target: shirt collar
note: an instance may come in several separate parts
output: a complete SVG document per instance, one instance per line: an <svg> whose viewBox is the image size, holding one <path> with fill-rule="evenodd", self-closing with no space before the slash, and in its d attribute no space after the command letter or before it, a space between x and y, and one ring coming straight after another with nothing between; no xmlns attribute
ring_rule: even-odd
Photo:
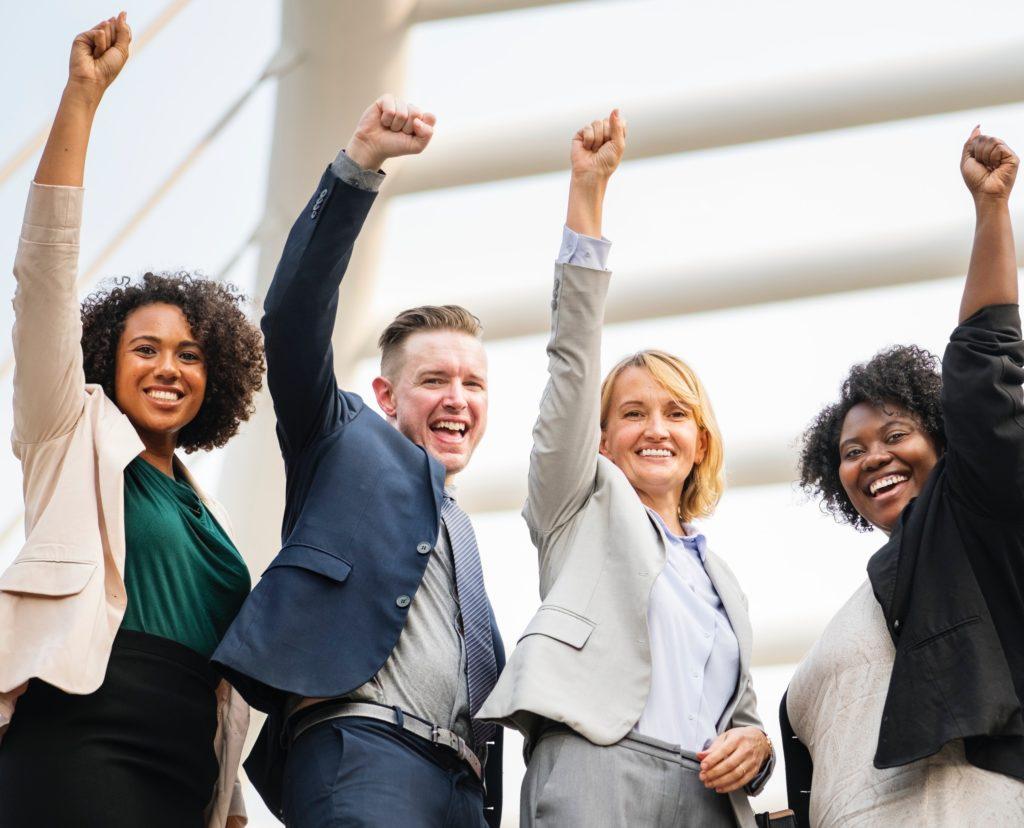
<svg viewBox="0 0 1024 828"><path fill-rule="evenodd" d="M687 523L683 524L685 535L680 536L669 530L660 515L649 507L647 511L655 518L660 529L669 541L681 542L686 548L697 554L702 564L706 562L707 548L705 535L697 530L693 524Z"/></svg>

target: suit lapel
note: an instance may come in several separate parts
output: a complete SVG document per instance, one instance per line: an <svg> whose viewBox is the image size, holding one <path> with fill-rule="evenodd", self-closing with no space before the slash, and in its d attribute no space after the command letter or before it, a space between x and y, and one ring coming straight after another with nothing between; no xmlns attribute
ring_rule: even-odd
<svg viewBox="0 0 1024 828"><path fill-rule="evenodd" d="M731 718L742 687L749 672L752 653L752 633L746 604L733 576L709 549L705 559L705 569L721 600L738 642L739 656L739 680L736 688L723 716L725 723Z"/></svg>

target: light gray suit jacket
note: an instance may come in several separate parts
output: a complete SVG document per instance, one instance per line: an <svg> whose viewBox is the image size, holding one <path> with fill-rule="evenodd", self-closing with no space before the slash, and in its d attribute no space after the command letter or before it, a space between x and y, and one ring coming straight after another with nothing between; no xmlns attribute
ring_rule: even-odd
<svg viewBox="0 0 1024 828"><path fill-rule="evenodd" d="M544 719L563 723L597 745L612 745L630 732L644 709L650 689L651 661L647 615L650 592L667 559L663 537L625 475L599 452L600 331L611 272L570 265L556 265L551 338L548 343L549 379L541 401L529 471L528 497L523 514L539 553L541 606L523 633L496 686L477 715L519 729L530 739ZM750 673L752 637L745 597L729 567L709 550L705 566L728 615L739 644L740 674L736 689L718 724L718 731L745 725L761 728ZM745 792L731 795L740 825L754 826Z"/></svg>

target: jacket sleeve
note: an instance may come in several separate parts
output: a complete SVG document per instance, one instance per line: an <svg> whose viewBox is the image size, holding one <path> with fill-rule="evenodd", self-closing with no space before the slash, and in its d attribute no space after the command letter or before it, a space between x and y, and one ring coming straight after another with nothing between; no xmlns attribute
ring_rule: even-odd
<svg viewBox="0 0 1024 828"><path fill-rule="evenodd" d="M1011 511L1016 519L1024 496L1024 397L1021 386L1024 381L1024 345L1022 341L1019 311L1016 305L986 306L959 325L952 334L943 359L942 407L947 439L947 478L957 495L981 512L999 515Z"/></svg>
<svg viewBox="0 0 1024 828"><path fill-rule="evenodd" d="M764 726L758 715L756 695L754 691L752 678L749 673L744 677L745 685L738 701L730 723L731 727L754 727L764 732ZM764 788L774 771L776 760L776 755L773 747L770 757L764 766L754 778L743 788L749 796L756 796Z"/></svg>
<svg viewBox="0 0 1024 828"><path fill-rule="evenodd" d="M278 434L286 455L298 451L326 426L346 419L346 412L337 409L346 404L346 398L338 394L334 372L332 339L338 307L339 287L350 260L354 244L376 195L342 182L330 167L322 176L319 186L293 225L265 301L262 324L268 369L268 383L278 423Z"/></svg>
<svg viewBox="0 0 1024 828"><path fill-rule="evenodd" d="M85 388L81 342L82 326L76 281L78 267L80 231L84 190L74 187L33 185L30 190L14 268L17 285L14 300L13 350L15 359L13 439L16 451L18 443L38 443L65 435L73 429L83 411Z"/></svg>
<svg viewBox="0 0 1024 828"><path fill-rule="evenodd" d="M788 714L787 702L788 692L782 698L779 712L783 754L785 762L786 782L789 808L794 811L796 821L798 828L808 828L810 824L809 817L809 805L813 771L813 765L809 751L799 740L792 728Z"/></svg>
<svg viewBox="0 0 1024 828"><path fill-rule="evenodd" d="M555 268L551 335L547 346L549 378L541 400L539 414L534 429L528 481L528 495L523 514L541 554L541 567L546 568L543 537L563 524L583 506L594 487L600 436L599 410L601 329L611 272L558 263Z"/></svg>

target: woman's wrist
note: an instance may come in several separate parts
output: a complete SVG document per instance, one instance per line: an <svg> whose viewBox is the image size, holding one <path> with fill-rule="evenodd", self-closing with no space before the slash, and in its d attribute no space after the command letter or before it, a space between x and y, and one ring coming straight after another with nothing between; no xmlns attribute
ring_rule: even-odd
<svg viewBox="0 0 1024 828"><path fill-rule="evenodd" d="M594 238L601 238L602 213L604 196L607 185L607 178L591 175L574 175L571 180L566 225L575 232Z"/></svg>
<svg viewBox="0 0 1024 828"><path fill-rule="evenodd" d="M69 79L63 91L61 99L61 107L70 106L94 114L100 104L105 90L95 83L81 80Z"/></svg>

